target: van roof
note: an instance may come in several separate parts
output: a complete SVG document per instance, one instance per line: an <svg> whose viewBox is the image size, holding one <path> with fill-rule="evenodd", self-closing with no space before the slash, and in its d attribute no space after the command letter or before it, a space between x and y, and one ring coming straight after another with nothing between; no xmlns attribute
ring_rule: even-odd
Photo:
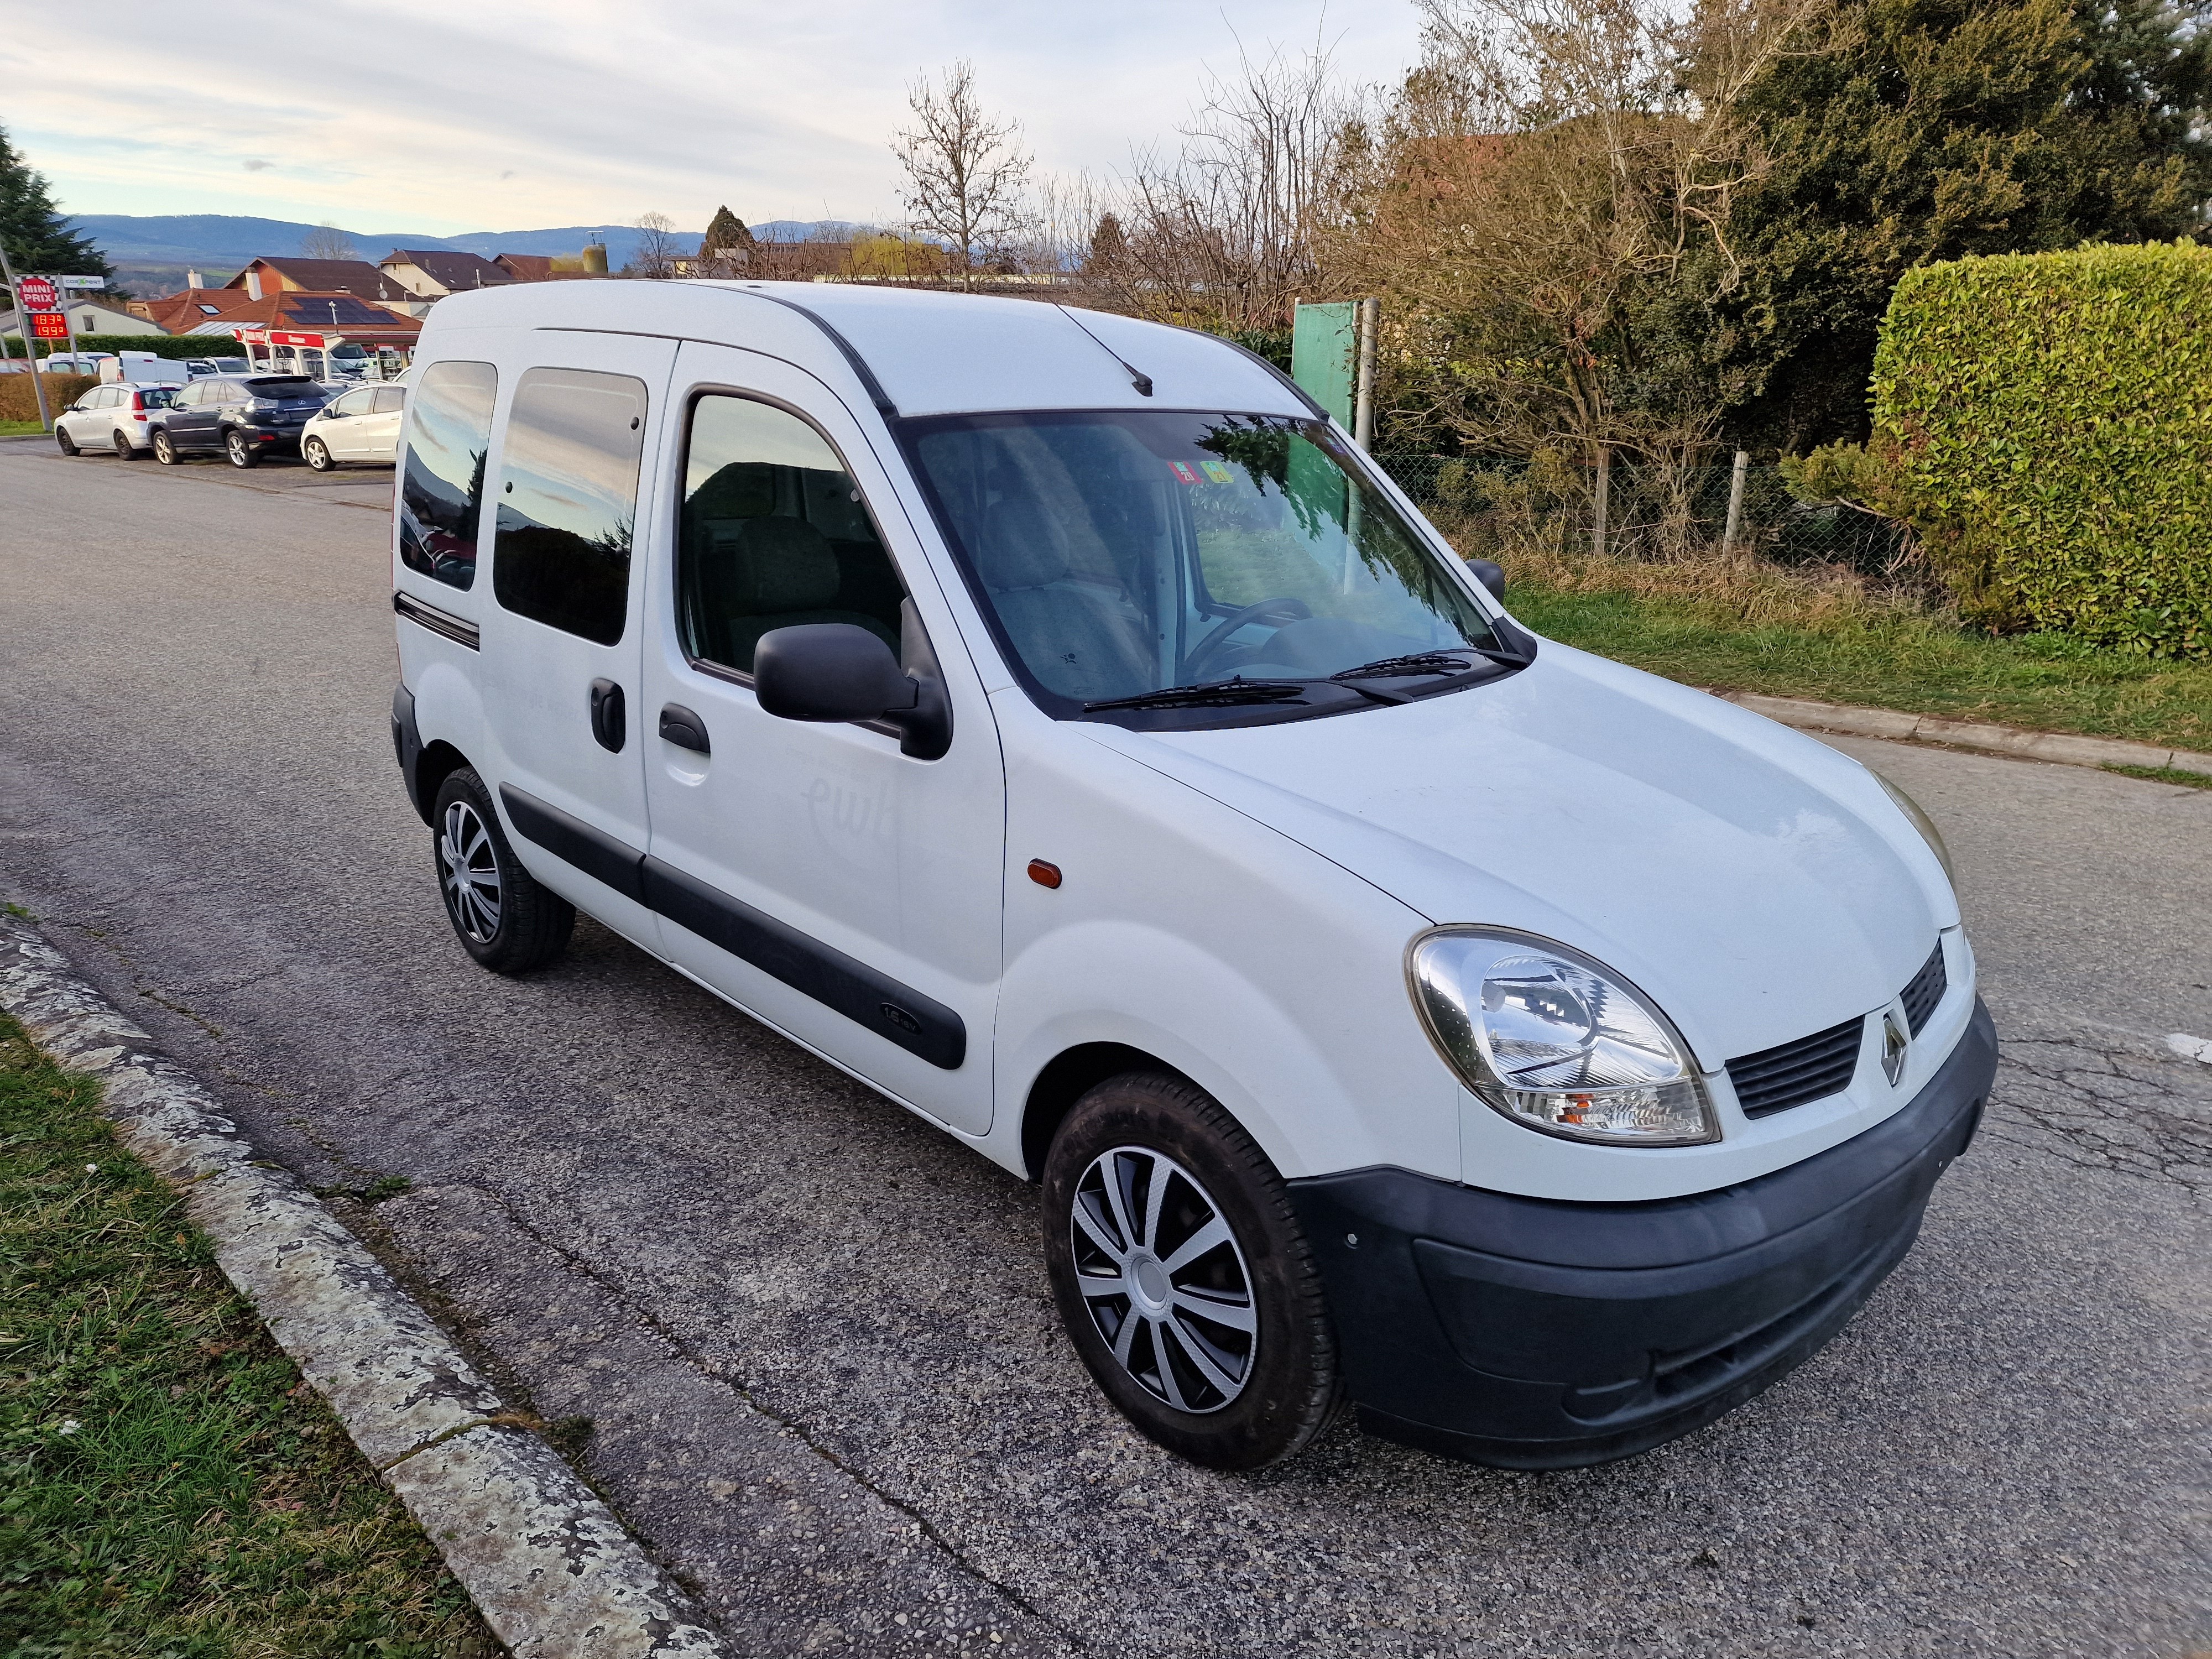
<svg viewBox="0 0 2212 1659"><path fill-rule="evenodd" d="M859 402L874 401L896 416L1038 409L1195 409L1310 416L1314 407L1269 366L1216 337L1036 299L886 288L865 284L612 280L519 283L443 298L425 321L424 356L444 356L440 337L456 329L482 327L604 331L696 340L763 351L797 362Z"/></svg>

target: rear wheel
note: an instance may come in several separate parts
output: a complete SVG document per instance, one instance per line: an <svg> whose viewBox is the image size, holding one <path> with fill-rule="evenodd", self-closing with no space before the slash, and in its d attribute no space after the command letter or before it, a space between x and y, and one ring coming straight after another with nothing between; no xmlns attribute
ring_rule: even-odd
<svg viewBox="0 0 2212 1659"><path fill-rule="evenodd" d="M126 461L137 459L137 453L125 432L119 427L114 429L112 435L112 445L117 456Z"/></svg>
<svg viewBox="0 0 2212 1659"><path fill-rule="evenodd" d="M335 470L337 465L323 441L319 437L310 436L304 441L302 447L303 458L311 469L319 472L328 472Z"/></svg>
<svg viewBox="0 0 2212 1659"><path fill-rule="evenodd" d="M153 437L153 452L157 463L163 465L175 465L178 459L177 452L168 434L163 429L156 428Z"/></svg>
<svg viewBox="0 0 2212 1659"><path fill-rule="evenodd" d="M226 434L224 447L225 457L234 468L247 469L258 465L261 459L261 453L258 446L248 440L243 433L234 429Z"/></svg>
<svg viewBox="0 0 2212 1659"><path fill-rule="evenodd" d="M62 454L68 457L75 457L80 453L79 447L65 429L57 424L54 429L56 442Z"/></svg>
<svg viewBox="0 0 2212 1659"><path fill-rule="evenodd" d="M1224 1469L1257 1469L1297 1453L1330 1422L1341 1401L1334 1336L1319 1277L1278 1173L1257 1145L1217 1102L1183 1079L1134 1072L1105 1081L1085 1095L1060 1127L1046 1160L1042 1191L1048 1267L1062 1321L1086 1367L1108 1396L1147 1437L1196 1463Z"/></svg>
<svg viewBox="0 0 2212 1659"><path fill-rule="evenodd" d="M505 975L521 975L539 967L561 954L571 935L576 914L571 905L538 884L514 858L480 775L465 766L448 775L438 792L433 814L434 860L446 910L463 947L483 967Z"/></svg>

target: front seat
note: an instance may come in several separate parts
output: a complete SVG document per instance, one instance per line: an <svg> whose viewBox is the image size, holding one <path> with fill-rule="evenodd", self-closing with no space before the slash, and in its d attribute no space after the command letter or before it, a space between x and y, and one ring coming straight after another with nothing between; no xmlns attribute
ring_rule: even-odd
<svg viewBox="0 0 2212 1659"><path fill-rule="evenodd" d="M820 531L801 520L777 516L718 521L695 556L696 635L702 653L727 666L750 672L759 637L774 629L805 623L842 623L860 626L884 641L895 653L901 647L897 636L881 618L841 606L841 566L836 553Z"/></svg>
<svg viewBox="0 0 2212 1659"><path fill-rule="evenodd" d="M1018 655L1046 689L1073 700L1091 701L1132 695L1156 688L1159 682L1144 617L1115 588L1073 577L1060 530L1029 499L1012 496L988 507L975 561L980 577Z"/></svg>

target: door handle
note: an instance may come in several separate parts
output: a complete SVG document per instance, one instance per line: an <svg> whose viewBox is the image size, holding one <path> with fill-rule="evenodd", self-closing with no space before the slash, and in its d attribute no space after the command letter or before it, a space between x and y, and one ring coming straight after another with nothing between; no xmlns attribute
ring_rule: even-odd
<svg viewBox="0 0 2212 1659"><path fill-rule="evenodd" d="M711 754L710 740L704 722L696 712L684 706L671 703L664 707L659 715L659 734L663 740L704 755Z"/></svg>
<svg viewBox="0 0 2212 1659"><path fill-rule="evenodd" d="M589 690L589 716L592 734L600 745L611 752L620 752L626 740L624 695L621 687L607 678L596 678L591 684Z"/></svg>

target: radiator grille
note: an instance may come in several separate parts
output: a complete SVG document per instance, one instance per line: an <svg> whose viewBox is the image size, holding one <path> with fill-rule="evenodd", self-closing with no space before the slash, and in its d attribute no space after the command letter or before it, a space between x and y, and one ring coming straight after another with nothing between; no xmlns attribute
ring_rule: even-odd
<svg viewBox="0 0 2212 1659"><path fill-rule="evenodd" d="M1727 1068L1746 1117L1759 1118L1842 1091L1852 1080L1862 1045L1865 1017L1860 1016L1792 1042L1728 1061Z"/></svg>
<svg viewBox="0 0 2212 1659"><path fill-rule="evenodd" d="M1948 991L1948 978L1941 939L1926 963L1899 994L1911 1036L1917 1038Z"/></svg>

